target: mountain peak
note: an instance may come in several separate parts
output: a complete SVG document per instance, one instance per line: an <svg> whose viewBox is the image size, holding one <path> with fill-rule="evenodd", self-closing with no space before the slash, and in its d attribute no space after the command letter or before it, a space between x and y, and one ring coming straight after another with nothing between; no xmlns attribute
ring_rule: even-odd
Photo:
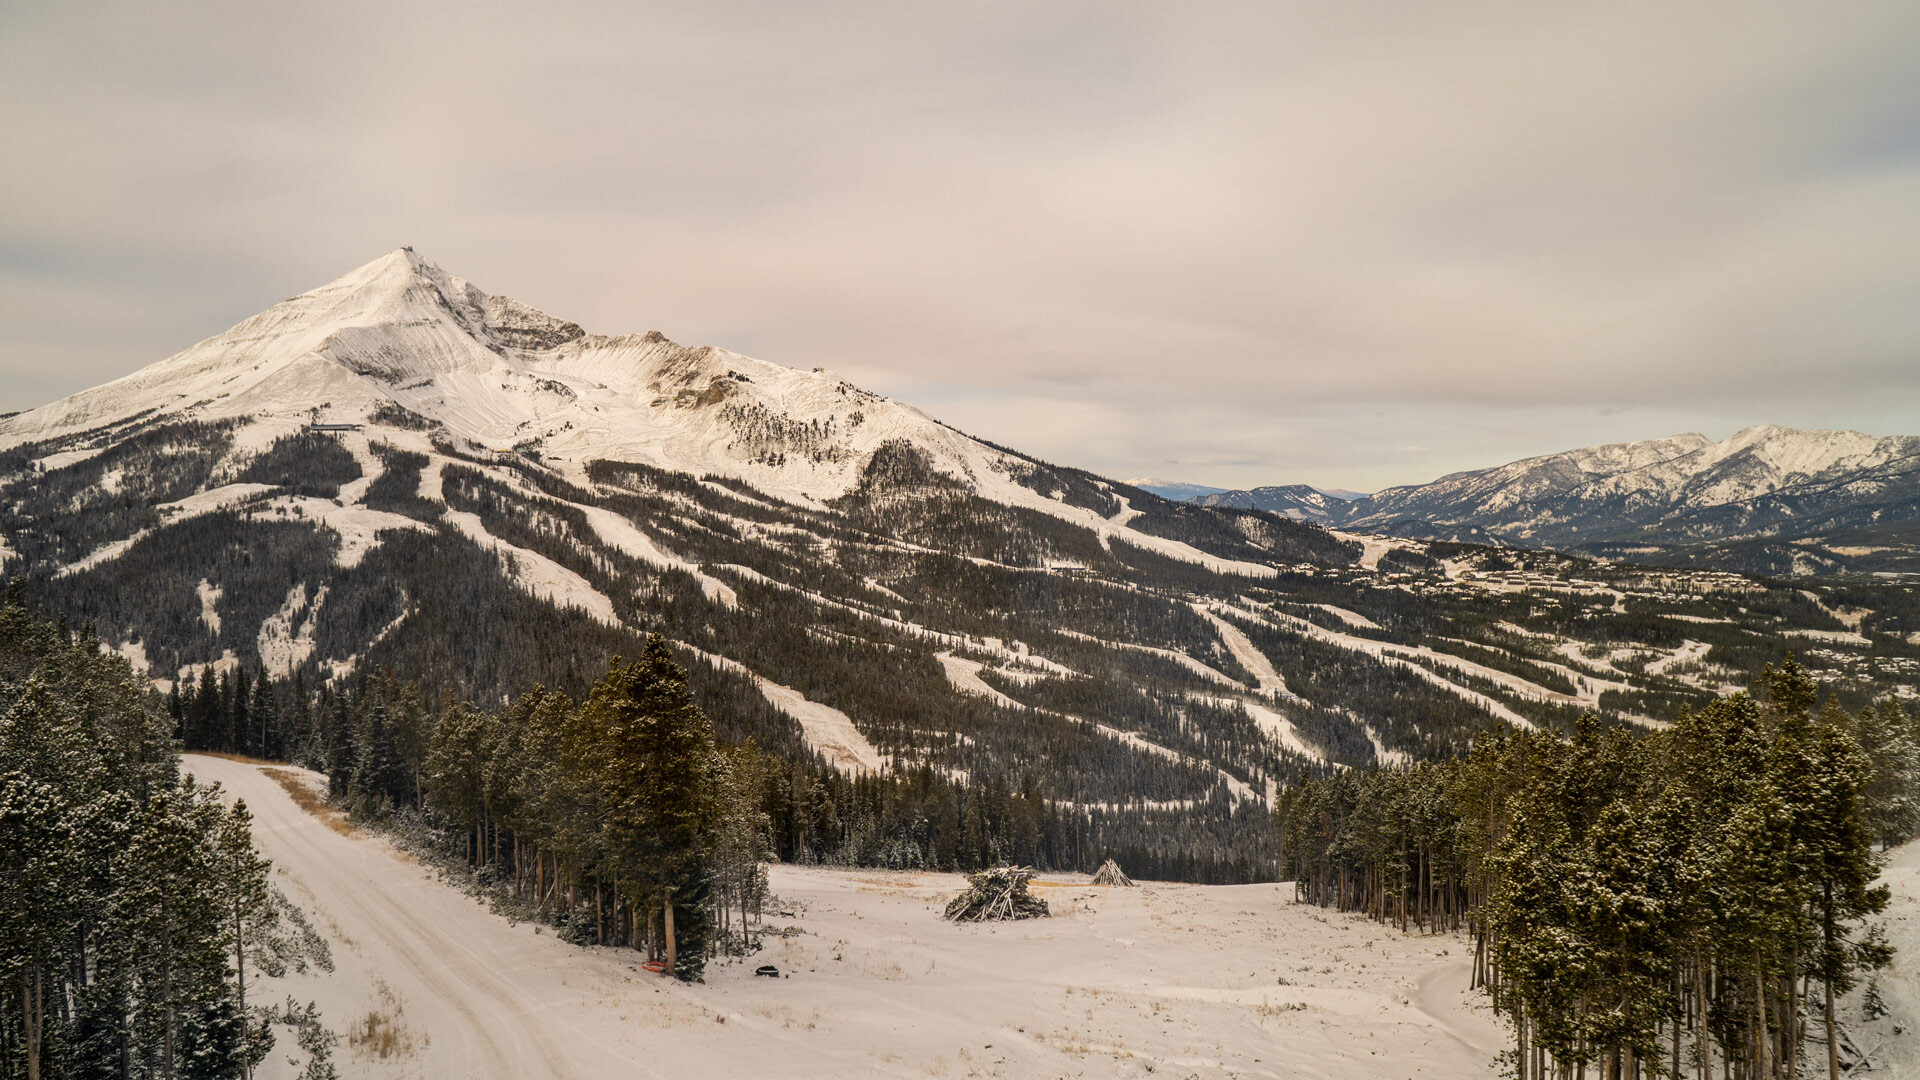
<svg viewBox="0 0 1920 1080"><path fill-rule="evenodd" d="M403 246L381 255L301 295L306 296L336 295L405 285L418 281L438 282L448 279L448 275L430 260L419 254L412 248Z"/></svg>

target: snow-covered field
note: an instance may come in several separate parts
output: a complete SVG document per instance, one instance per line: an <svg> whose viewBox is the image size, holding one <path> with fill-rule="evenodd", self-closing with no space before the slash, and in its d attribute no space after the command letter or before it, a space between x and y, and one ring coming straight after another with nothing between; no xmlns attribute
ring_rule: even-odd
<svg viewBox="0 0 1920 1080"><path fill-rule="evenodd" d="M257 766L190 754L185 768L245 799L280 883L332 940L337 971L252 983L252 1000L315 999L336 1032L390 1001L412 1049L383 1060L340 1044L341 1075L355 1077L1137 1077L1483 1077L1506 1040L1501 1027L1466 995L1467 952L1458 938L1409 936L1291 902L1291 886L1091 888L1076 875L1050 875L1041 882L1054 918L988 927L945 924L938 912L960 877L774 866L773 888L795 914L770 920L801 929L742 964L714 964L703 984L684 986L642 971L635 951L570 947L530 924L510 925L375 837L339 834L303 811ZM291 1075L284 1046L261 1075ZM752 966L776 963L787 977L756 978Z"/></svg>

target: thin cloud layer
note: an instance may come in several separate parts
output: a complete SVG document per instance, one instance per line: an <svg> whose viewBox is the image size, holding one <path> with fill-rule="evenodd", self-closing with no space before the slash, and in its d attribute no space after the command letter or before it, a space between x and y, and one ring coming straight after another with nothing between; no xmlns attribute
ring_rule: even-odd
<svg viewBox="0 0 1920 1080"><path fill-rule="evenodd" d="M0 119L9 135L0 195L0 408L21 409L124 373L404 242L475 282L608 332L651 329L797 366L826 366L995 441L1115 475L1153 474L1225 486L1300 481L1367 489L1569 446L1769 422L1920 434L1920 79L1920 10L1903 5L1382 5L1108 6L741 5L669 7L169 5L0 7Z"/></svg>

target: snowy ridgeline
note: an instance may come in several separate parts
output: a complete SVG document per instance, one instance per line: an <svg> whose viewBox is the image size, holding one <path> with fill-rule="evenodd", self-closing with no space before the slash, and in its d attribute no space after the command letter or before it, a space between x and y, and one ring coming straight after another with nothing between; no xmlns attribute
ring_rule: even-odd
<svg viewBox="0 0 1920 1080"><path fill-rule="evenodd" d="M1353 498L1296 485L1202 494L1194 500L1202 505L1262 509L1318 523L1415 537L1541 546L1656 562L1676 561L1788 576L1846 571L1920 571L1915 545L1894 525L1907 521L1920 484L1912 463L1920 449L1920 437L1754 426L1716 442L1697 434L1572 450Z"/></svg>

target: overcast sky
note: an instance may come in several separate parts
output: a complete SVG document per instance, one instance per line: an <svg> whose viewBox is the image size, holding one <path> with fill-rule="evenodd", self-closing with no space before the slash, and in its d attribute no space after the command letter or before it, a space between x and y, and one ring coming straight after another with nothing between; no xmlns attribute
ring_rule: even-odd
<svg viewBox="0 0 1920 1080"><path fill-rule="evenodd" d="M1767 423L1920 435L1920 4L1021 4L627 5L0 4L0 410L24 409L133 370L404 243L465 278L603 332L655 330L798 367L824 366L990 440L1122 478L1146 474L1226 486L1302 482L1367 490L1574 446Z"/></svg>

